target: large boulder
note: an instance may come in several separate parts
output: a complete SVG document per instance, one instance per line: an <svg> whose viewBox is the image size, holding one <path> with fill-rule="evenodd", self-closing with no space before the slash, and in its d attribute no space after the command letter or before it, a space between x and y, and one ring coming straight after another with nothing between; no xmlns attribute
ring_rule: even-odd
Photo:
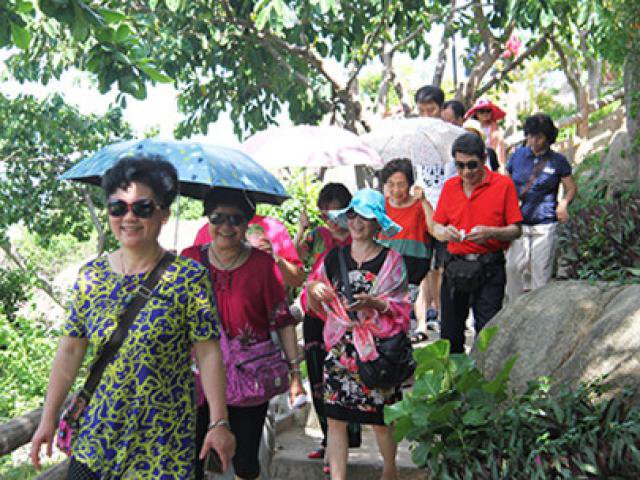
<svg viewBox="0 0 640 480"><path fill-rule="evenodd" d="M483 353L474 348L471 355L476 358L479 368L490 378L496 375L506 360L517 354L518 359L511 373L511 386L518 392L524 391L528 381L541 376L550 376L555 380L574 384L607 374L609 380L617 389L624 385L640 387L640 284L624 285L575 281L556 281L526 295L507 305L489 324L498 326L499 330L487 351ZM640 391L636 390L634 403L640 403Z"/></svg>

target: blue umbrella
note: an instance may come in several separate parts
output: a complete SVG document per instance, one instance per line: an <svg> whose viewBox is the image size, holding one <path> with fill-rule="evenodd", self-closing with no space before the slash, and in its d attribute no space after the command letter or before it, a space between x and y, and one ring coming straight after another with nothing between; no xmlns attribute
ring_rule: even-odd
<svg viewBox="0 0 640 480"><path fill-rule="evenodd" d="M130 156L134 157L142 154L149 155L157 155L170 162L177 168L180 185L180 194L202 200L210 187L217 187L251 192L257 202L281 204L288 196L282 184L269 172L245 154L235 149L196 142L153 139L144 139L121 142L106 146L92 155L82 160L63 174L60 179L72 180L99 185L103 174L121 158Z"/></svg>

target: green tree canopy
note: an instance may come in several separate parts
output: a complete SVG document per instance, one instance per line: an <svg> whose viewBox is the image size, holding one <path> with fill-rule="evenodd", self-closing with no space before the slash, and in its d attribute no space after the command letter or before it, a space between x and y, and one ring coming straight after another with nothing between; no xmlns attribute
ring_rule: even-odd
<svg viewBox="0 0 640 480"><path fill-rule="evenodd" d="M121 139L132 138L131 128L123 122L121 109L117 108L109 110L105 115L81 115L77 109L66 104L61 96L55 95L42 101L30 96L22 96L12 99L0 95L0 123L3 127L0 136L0 241L6 241L7 228L16 223L22 223L31 231L39 234L44 240L59 233L69 233L80 239L87 239L94 227L88 210L82 206L89 200L102 205L102 198L95 189L83 188L59 180L58 176L68 168L73 162L105 145Z"/></svg>

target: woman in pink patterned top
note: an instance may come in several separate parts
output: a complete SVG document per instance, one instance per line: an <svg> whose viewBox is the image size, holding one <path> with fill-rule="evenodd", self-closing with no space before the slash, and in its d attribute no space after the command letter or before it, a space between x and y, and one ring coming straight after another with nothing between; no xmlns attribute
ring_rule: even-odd
<svg viewBox="0 0 640 480"><path fill-rule="evenodd" d="M399 385L390 389L368 388L361 379L355 360L372 361L378 357L375 338L387 338L408 330L410 306L407 297L407 272L401 255L377 243L375 239L379 231L391 237L402 229L385 214L385 200L381 193L371 189L362 189L355 194L347 208L329 213L332 220L348 228L352 239L351 247L335 247L326 257L315 279L308 285L310 309L324 320L323 339L328 352L324 367L324 412L328 419L328 455L332 480L345 480L348 455L347 423L372 424L384 463L382 480L398 480L395 458L398 449L390 429L384 422L384 406L396 402L400 397ZM339 265L340 250L344 253L347 272L344 282ZM353 293L354 302L347 305L347 288Z"/></svg>
<svg viewBox="0 0 640 480"><path fill-rule="evenodd" d="M351 239L349 230L329 220L328 211L346 208L352 197L350 191L341 183L328 183L320 191L317 203L322 219L326 222L326 226L320 226L306 233L309 227L308 217L305 212L301 212L298 232L295 238L296 247L300 258L310 266L309 281L314 278L321 267L327 254L336 246L342 247L350 245ZM323 378L324 360L327 354L324 345L322 333L324 324L318 317L309 311L307 303L307 291L306 286L301 293L300 302L304 314L303 333L304 338L305 358L314 407L323 433L321 447L309 453L307 458L316 459L322 459L325 455L327 428L327 421L324 413L323 390ZM359 447L361 443L360 425L356 423L350 423L348 428L350 448ZM325 471L329 469L325 465Z"/></svg>

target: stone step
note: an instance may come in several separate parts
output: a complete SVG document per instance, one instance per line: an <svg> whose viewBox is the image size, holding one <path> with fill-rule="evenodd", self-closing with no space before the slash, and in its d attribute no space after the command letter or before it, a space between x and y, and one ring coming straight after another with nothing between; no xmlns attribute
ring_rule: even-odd
<svg viewBox="0 0 640 480"><path fill-rule="evenodd" d="M319 447L321 436L320 431L307 429L296 425L278 434L276 440L276 448L271 467L271 480L325 480L330 478L322 472L323 461L308 459L307 453ZM348 480L375 480L380 478L383 463L378 449L373 430L369 426L364 426L362 434L362 446L356 449L350 449L347 473ZM400 480L419 480L426 479L426 472L415 467L411 461L407 442L402 442L399 447L397 458Z"/></svg>

